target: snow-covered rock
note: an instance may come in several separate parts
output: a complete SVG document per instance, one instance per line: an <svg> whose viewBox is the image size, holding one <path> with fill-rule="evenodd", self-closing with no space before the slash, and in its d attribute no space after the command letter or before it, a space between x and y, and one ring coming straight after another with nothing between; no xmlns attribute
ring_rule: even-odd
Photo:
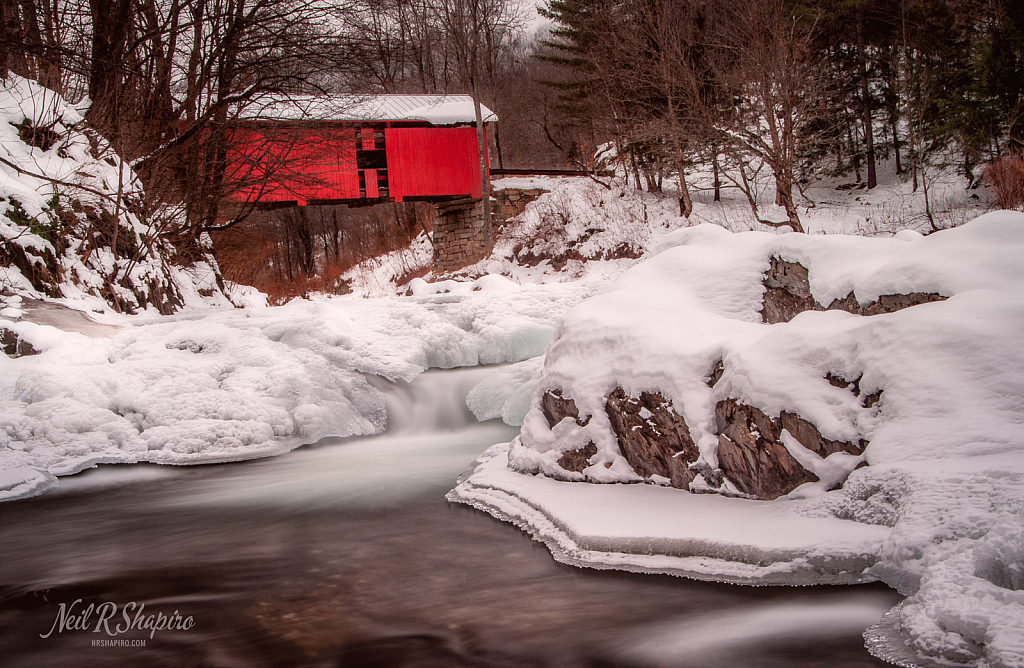
<svg viewBox="0 0 1024 668"><path fill-rule="evenodd" d="M897 658L893 644L907 643L914 654L959 665L1024 666L1024 604L1015 575L1024 568L1021 551L1008 547L1024 526L1024 286L1024 214L996 211L958 228L923 236L908 231L891 238L733 233L709 225L672 232L655 256L628 271L604 292L566 313L550 346L520 438L487 454L451 495L527 527L570 563L679 573L705 578L764 583L881 579L910 596L875 632L872 650ZM633 465L608 409L617 391L635 400L658 393L681 419L699 453L689 491L746 495L736 461L770 444L792 469L796 482L761 495L774 501L722 498L710 504L682 490L662 489L665 478ZM775 258L807 268L806 295L820 306L853 298L858 312L809 310L772 325L763 321L765 281ZM947 298L903 303L897 298L877 315L861 315L860 305L883 302L882 296L916 293ZM553 424L544 399L556 394L573 409ZM749 527L760 513L774 513L771 537ZM723 434L729 441L749 440L750 452L723 452ZM782 547L778 540L800 525L811 533ZM611 483L647 482L655 485L586 485L565 480ZM678 523L648 521L649 517L679 517ZM821 518L823 525L802 525L805 517ZM638 422L629 429L663 429ZM728 431L742 421L744 432Z"/></svg>

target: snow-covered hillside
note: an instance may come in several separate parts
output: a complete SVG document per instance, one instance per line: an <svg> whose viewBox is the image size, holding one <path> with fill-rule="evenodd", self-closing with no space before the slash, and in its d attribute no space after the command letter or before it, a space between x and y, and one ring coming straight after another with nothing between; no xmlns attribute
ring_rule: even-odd
<svg viewBox="0 0 1024 668"><path fill-rule="evenodd" d="M36 298L62 298L84 310L155 311L170 313L184 306L232 305L228 296L237 291L236 303L252 298L251 290L223 284L211 256L188 266L175 266L169 261L175 250L157 235L158 224L142 215L142 186L133 171L83 119L82 111L56 93L34 82L12 74L0 82L0 292ZM176 213L167 209L159 215L173 219Z"/></svg>
<svg viewBox="0 0 1024 668"><path fill-rule="evenodd" d="M729 232L715 225L684 229L665 237L655 255L622 275L606 291L565 314L540 368L499 371L498 382L482 382L474 409L486 415L521 415L522 389L534 391L520 438L490 450L450 496L525 527L565 562L598 567L677 573L699 578L754 583L855 582L879 578L910 597L868 635L872 650L891 660L921 655L939 664L989 666L1024 666L1024 438L1024 263L1024 214L997 211L957 228L925 236L908 230L890 238ZM815 308L773 325L765 321L766 277L778 260L805 266ZM761 502L757 477L789 480L779 500ZM676 444L656 463L636 447ZM921 295L916 306L887 295ZM789 460L788 469L775 470L773 458ZM637 468L662 466L658 475Z"/></svg>

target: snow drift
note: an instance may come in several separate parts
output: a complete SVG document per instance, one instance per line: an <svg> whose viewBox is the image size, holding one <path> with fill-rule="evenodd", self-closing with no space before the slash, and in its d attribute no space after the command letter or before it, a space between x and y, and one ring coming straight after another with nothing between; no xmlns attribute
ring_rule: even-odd
<svg viewBox="0 0 1024 668"><path fill-rule="evenodd" d="M519 286L493 275L471 283L418 287L414 296L372 300L349 296L314 301L298 300L277 308L216 310L148 320L120 315L122 327L111 336L94 338L22 320L4 324L40 354L15 358L0 355L0 501L30 496L56 484L55 476L67 475L100 463L135 463L194 464L275 455L328 436L368 435L383 431L386 419L384 394L366 376L375 375L401 384L427 369L515 362L539 356L549 343L559 316L594 292L588 283Z"/></svg>
<svg viewBox="0 0 1024 668"><path fill-rule="evenodd" d="M567 313L560 324L537 378L525 370L504 376L537 386L519 438L487 452L449 496L524 526L568 563L681 574L699 578L752 583L854 582L881 579L909 597L869 634L869 648L885 658L901 661L986 666L1024 666L1024 441L1021 436L1024 409L1024 214L999 212L927 237L908 231L891 238L732 233L710 225L681 230L668 236L655 256L628 271L606 291ZM718 404L727 399L751 406L774 418L787 410L814 425L825 439L868 444L859 457L842 452L821 458L782 432L787 451L817 478L775 501L746 500L727 474L720 480ZM639 475L628 463L609 417L608 398L618 387L630 398L657 391L684 421L698 451L690 491L666 488L667 478ZM787 323L765 324L761 315L765 276L774 257L806 266L813 300L826 305L853 295L861 305L892 294L934 293L946 299L867 317L836 310L802 312ZM578 415L551 424L542 404L545 393L555 391L574 402ZM488 392L485 385L478 394L496 405L473 406L475 411L500 415L515 391ZM567 452L581 465L565 468ZM570 481L649 484L593 485Z"/></svg>

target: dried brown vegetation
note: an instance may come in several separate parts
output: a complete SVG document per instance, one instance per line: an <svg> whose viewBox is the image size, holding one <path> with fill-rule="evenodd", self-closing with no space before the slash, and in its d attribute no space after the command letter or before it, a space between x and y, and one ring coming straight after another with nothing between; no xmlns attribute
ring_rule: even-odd
<svg viewBox="0 0 1024 668"><path fill-rule="evenodd" d="M992 185L996 198L996 205L1001 209L1021 209L1024 205L1024 157L1019 153L1013 153L1003 156L990 163L986 170L986 175Z"/></svg>
<svg viewBox="0 0 1024 668"><path fill-rule="evenodd" d="M350 208L342 205L298 207L256 212L243 222L213 234L215 253L224 277L235 282L253 286L267 293L276 304L312 292L343 294L350 290L342 275L363 261L406 247L419 234L433 230L433 205L421 203L392 203L362 208Z"/></svg>

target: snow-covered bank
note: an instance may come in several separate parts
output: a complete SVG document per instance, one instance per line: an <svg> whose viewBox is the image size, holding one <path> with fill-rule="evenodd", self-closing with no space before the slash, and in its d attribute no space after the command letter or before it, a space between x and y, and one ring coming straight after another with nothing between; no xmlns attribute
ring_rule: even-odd
<svg viewBox="0 0 1024 668"><path fill-rule="evenodd" d="M583 565L672 572L703 578L756 583L882 580L910 597L885 622L927 665L1024 666L1024 440L1020 437L1024 416L1024 214L992 213L959 228L924 237L907 231L891 239L728 232L709 225L670 234L660 253L627 272L605 292L566 314L548 350L539 378L521 376L538 387L520 437L509 446L492 449L450 495L521 525L548 543L559 558ZM714 497L650 485L590 485L564 481L669 483L668 477L639 475L626 458L606 404L617 387L633 398L652 391L668 400L696 444L691 491L738 493L732 471L719 458L723 426L715 408L728 399L775 416L789 410L838 443L868 443L860 456L840 451L822 458L783 429L782 440L793 459L816 475L776 502ZM774 256L807 267L812 300L825 306L853 295L861 306L892 294L935 293L947 299L878 315L854 315L841 310L801 313L788 322L762 322L763 279ZM541 401L547 392L574 402L575 417L553 420ZM894 660L900 656L876 643L871 648ZM493 393L495 403L514 393ZM850 474L841 490L828 491ZM476 407L493 414L500 406Z"/></svg>
<svg viewBox="0 0 1024 668"><path fill-rule="evenodd" d="M260 299L253 289L222 282L207 237L201 240L197 261L184 266L172 259L176 251L160 234L180 223L183 213L170 206L158 211L145 211L142 183L132 169L84 119L85 106L74 106L59 94L27 79L11 74L0 80L0 294L16 294L32 298L55 298L82 310L149 311L167 313L185 307L242 305Z"/></svg>
<svg viewBox="0 0 1024 668"><path fill-rule="evenodd" d="M600 289L600 281L520 287L498 276L467 285L464 291L370 300L353 297L296 300L282 307L234 309L156 318L107 316L123 325L118 334L96 338L22 320L5 324L41 354L16 358L0 357L0 500L35 495L56 483L55 478L101 463L136 463L195 464L275 455L324 437L379 433L385 426L384 396L363 375L370 374L405 382L427 369L521 361L542 354L562 313Z"/></svg>

